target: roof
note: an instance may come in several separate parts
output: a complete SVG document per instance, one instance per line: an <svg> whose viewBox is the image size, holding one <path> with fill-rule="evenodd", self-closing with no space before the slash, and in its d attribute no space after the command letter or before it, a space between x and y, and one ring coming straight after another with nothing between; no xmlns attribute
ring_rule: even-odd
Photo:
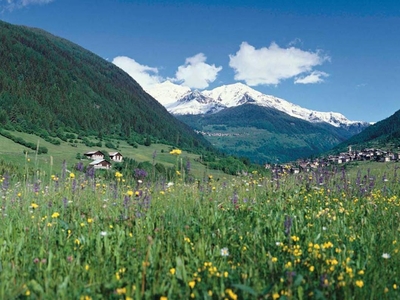
<svg viewBox="0 0 400 300"><path fill-rule="evenodd" d="M109 152L109 156L114 156L118 154L120 154L122 157L122 154L118 152Z"/></svg>
<svg viewBox="0 0 400 300"><path fill-rule="evenodd" d="M99 159L95 160L88 165L96 165L103 162L104 161L110 164L109 162L104 159Z"/></svg>
<svg viewBox="0 0 400 300"><path fill-rule="evenodd" d="M102 155L103 153L101 151L97 150L93 151L89 151L83 154L85 155L89 155L94 154L100 152Z"/></svg>

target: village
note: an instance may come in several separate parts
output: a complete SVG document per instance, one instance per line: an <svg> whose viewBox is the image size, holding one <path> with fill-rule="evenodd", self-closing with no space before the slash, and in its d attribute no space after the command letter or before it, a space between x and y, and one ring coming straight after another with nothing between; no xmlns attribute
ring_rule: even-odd
<svg viewBox="0 0 400 300"><path fill-rule="evenodd" d="M359 151L353 150L350 145L347 152L343 152L337 155L329 155L325 157L320 157L312 159L301 159L294 162L282 164L265 164L265 168L278 173L285 173L289 172L295 174L302 172L309 172L316 169L336 165L340 165L356 161L362 161L391 162L391 161L398 162L400 159L400 151L389 151L372 148L367 148Z"/></svg>

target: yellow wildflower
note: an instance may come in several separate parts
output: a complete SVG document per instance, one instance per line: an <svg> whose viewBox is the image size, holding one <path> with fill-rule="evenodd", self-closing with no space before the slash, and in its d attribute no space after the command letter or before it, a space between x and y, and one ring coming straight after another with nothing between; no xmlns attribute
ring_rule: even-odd
<svg viewBox="0 0 400 300"><path fill-rule="evenodd" d="M358 280L355 282L356 286L359 286L357 287L362 288L364 284L362 280Z"/></svg>
<svg viewBox="0 0 400 300"><path fill-rule="evenodd" d="M170 154L175 155L179 155L183 152L179 149L174 149L170 151Z"/></svg>
<svg viewBox="0 0 400 300"><path fill-rule="evenodd" d="M126 288L117 288L116 291L117 294L120 295L126 294Z"/></svg>

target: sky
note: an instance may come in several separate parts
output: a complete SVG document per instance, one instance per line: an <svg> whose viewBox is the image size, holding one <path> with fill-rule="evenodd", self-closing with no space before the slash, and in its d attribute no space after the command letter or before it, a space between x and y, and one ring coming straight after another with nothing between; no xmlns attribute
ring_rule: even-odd
<svg viewBox="0 0 400 300"><path fill-rule="evenodd" d="M331 111L341 113L351 120L377 122L390 116L400 108L400 1L394 0L333 1L325 0L198 0L140 1L118 0L0 0L0 20L14 24L40 28L76 43L115 64L127 72L145 89L166 80L200 90L213 88L238 82L244 83L265 94L272 95L309 109L326 112Z"/></svg>

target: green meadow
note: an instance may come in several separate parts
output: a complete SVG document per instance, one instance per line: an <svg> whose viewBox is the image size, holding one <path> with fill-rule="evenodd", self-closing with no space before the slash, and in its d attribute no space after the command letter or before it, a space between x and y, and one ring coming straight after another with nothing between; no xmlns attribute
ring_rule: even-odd
<svg viewBox="0 0 400 300"><path fill-rule="evenodd" d="M186 181L183 172L172 181L164 180L151 181L148 176L134 177L128 173L111 171L107 174L82 172L73 168L76 152L86 152L86 147L79 146L62 153L67 163L63 170L60 157L55 158L51 167L49 155L29 155L22 160L25 167L34 164L50 173L35 172L20 180L7 173L3 174L2 181L0 240L0 299L279 299L400 299L400 224L400 188L397 164L362 164L352 166L350 171L340 168L290 175L285 173L262 176L256 172L234 177L216 176L202 169L194 181ZM172 155L157 147L157 158L173 165L187 154ZM146 159L152 156L153 148L131 148L132 155ZM48 144L49 154L55 152ZM120 142L121 153L126 147Z"/></svg>
<svg viewBox="0 0 400 300"><path fill-rule="evenodd" d="M91 147L86 146L80 138L73 139L77 142L65 142L60 140L60 145L53 145L37 135L14 131L11 131L13 135L33 144L48 148L48 153L37 155L35 150L29 149L5 137L0 135L0 148L1 160L20 167L24 173L27 168L32 172L40 171L42 179L49 180L51 174L60 172L61 167L65 162L68 169L72 169L78 162L82 162L84 166L88 166L91 160L85 159L83 154L89 151L98 150L104 150L108 152L113 152L118 151L126 158L133 159L138 163L142 162L157 163L163 164L167 168L173 168L178 165L185 165L189 159L191 166L191 174L197 177L201 177L208 173L217 176L223 173L216 170L208 170L206 166L198 162L200 155L183 150L177 163L177 157L169 154L172 146L164 144L160 144L154 143L149 146L139 145L135 148L130 145L124 140L112 139L107 140L116 146L116 148L109 148L105 146L106 142L102 141L102 147L93 146ZM90 141L95 143L101 141L97 138L91 136ZM81 159L76 158L79 155Z"/></svg>

